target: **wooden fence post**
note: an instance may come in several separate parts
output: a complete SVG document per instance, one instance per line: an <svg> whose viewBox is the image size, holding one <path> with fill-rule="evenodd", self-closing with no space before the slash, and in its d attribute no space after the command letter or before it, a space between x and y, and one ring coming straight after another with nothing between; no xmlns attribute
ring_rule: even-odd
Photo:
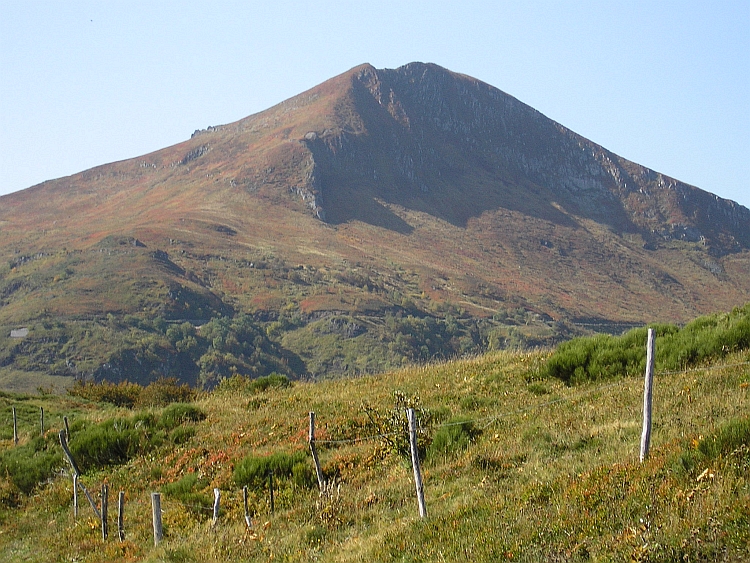
<svg viewBox="0 0 750 563"><path fill-rule="evenodd" d="M416 422L415 414L413 408L407 409L407 415L409 426L409 433L411 454L415 483L416 490L419 507L419 514L422 519L427 516L421 472L420 464L417 445Z"/></svg>
<svg viewBox="0 0 750 563"><path fill-rule="evenodd" d="M245 521L248 528L252 528L252 521L249 514L248 503L248 490L247 486L243 486L243 497L244 511Z"/></svg>
<svg viewBox="0 0 750 563"><path fill-rule="evenodd" d="M124 541L125 537L124 524L124 512L125 492L121 490L118 497L118 534L120 542Z"/></svg>
<svg viewBox="0 0 750 563"><path fill-rule="evenodd" d="M43 438L44 434L44 408L40 406L40 421L41 435Z"/></svg>
<svg viewBox="0 0 750 563"><path fill-rule="evenodd" d="M108 536L108 486L105 482L101 487L101 523L102 537L103 541L106 541Z"/></svg>
<svg viewBox="0 0 750 563"><path fill-rule="evenodd" d="M12 407L13 427L13 435L14 445L18 445L18 436L17 419L16 406Z"/></svg>
<svg viewBox="0 0 750 563"><path fill-rule="evenodd" d="M319 490L322 492L325 488L325 484L315 444L315 412L309 412L309 444L311 451L316 471L316 474L319 486Z"/></svg>
<svg viewBox="0 0 750 563"><path fill-rule="evenodd" d="M213 516L212 526L216 526L218 521L220 505L220 489L214 488L213 492L214 492Z"/></svg>
<svg viewBox="0 0 750 563"><path fill-rule="evenodd" d="M273 472L269 470L268 479L269 487L270 507L270 511L272 515L274 512L274 500L273 477Z"/></svg>
<svg viewBox="0 0 750 563"><path fill-rule="evenodd" d="M69 443L70 439L70 433L68 420L67 416L64 416L63 419L65 429L66 439Z"/></svg>
<svg viewBox="0 0 750 563"><path fill-rule="evenodd" d="M646 371L645 376L643 406L643 426L640 447L640 462L642 463L647 458L649 453L652 419L652 396L654 363L655 365L654 352L655 334L653 329L648 328L647 350Z"/></svg>
<svg viewBox="0 0 750 563"><path fill-rule="evenodd" d="M156 492L151 492L152 508L153 531L154 539L154 545L157 547L163 538L162 517L161 512L160 497L160 493Z"/></svg>
<svg viewBox="0 0 750 563"><path fill-rule="evenodd" d="M79 504L78 503L78 474L74 472L73 477L73 510L74 520L77 520Z"/></svg>

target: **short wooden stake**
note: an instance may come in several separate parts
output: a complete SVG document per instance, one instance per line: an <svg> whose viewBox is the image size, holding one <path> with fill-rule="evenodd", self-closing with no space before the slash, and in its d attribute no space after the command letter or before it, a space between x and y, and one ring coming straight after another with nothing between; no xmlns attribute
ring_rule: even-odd
<svg viewBox="0 0 750 563"><path fill-rule="evenodd" d="M69 443L70 439L70 433L68 420L67 416L64 416L63 419L65 430L66 439Z"/></svg>
<svg viewBox="0 0 750 563"><path fill-rule="evenodd" d="M273 477L273 473L269 472L268 477L269 489L270 511L272 515L274 512L274 500Z"/></svg>
<svg viewBox="0 0 750 563"><path fill-rule="evenodd" d="M41 436L44 436L44 426L45 428L44 419L44 408L40 406L40 422Z"/></svg>
<svg viewBox="0 0 750 563"><path fill-rule="evenodd" d="M78 476L75 472L73 475L73 510L74 520L77 520L78 516L78 511L79 507L78 500Z"/></svg>
<svg viewBox="0 0 750 563"><path fill-rule="evenodd" d="M160 500L160 493L156 492L151 492L152 508L153 531L154 539L154 545L157 547L163 538L162 518Z"/></svg>
<svg viewBox="0 0 750 563"><path fill-rule="evenodd" d="M220 489L214 488L213 492L214 492L213 516L212 526L216 526L218 521L220 505Z"/></svg>
<svg viewBox="0 0 750 563"><path fill-rule="evenodd" d="M118 534L120 542L124 541L125 537L124 524L124 515L125 491L119 491L118 502Z"/></svg>
<svg viewBox="0 0 750 563"><path fill-rule="evenodd" d="M640 461L641 463L647 458L649 454L652 419L652 399L653 377L655 359L654 358L654 352L655 334L653 329L648 328L646 370L644 388L643 411L643 426L640 447Z"/></svg>
<svg viewBox="0 0 750 563"><path fill-rule="evenodd" d="M246 524L248 528L252 528L252 521L249 513L248 502L248 490L247 486L243 486L243 493L244 515Z"/></svg>
<svg viewBox="0 0 750 563"><path fill-rule="evenodd" d="M309 412L309 444L314 463L320 492L322 492L325 487L325 483L318 456L315 444L315 412Z"/></svg>
<svg viewBox="0 0 750 563"><path fill-rule="evenodd" d="M419 509L419 514L421 518L427 517L427 512L425 502L420 463L417 445L416 422L415 412L410 407L407 411L407 415L409 426L409 433L411 454L414 476L416 490Z"/></svg>
<svg viewBox="0 0 750 563"><path fill-rule="evenodd" d="M13 435L14 445L18 445L18 437L17 418L16 407L12 407L13 427Z"/></svg>
<svg viewBox="0 0 750 563"><path fill-rule="evenodd" d="M101 523L102 537L103 541L106 541L108 537L108 486L105 482L101 487Z"/></svg>

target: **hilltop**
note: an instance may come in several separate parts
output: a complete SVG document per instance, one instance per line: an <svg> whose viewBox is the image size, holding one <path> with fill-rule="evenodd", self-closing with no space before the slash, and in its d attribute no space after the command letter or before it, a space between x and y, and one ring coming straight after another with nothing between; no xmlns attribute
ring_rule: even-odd
<svg viewBox="0 0 750 563"><path fill-rule="evenodd" d="M750 210L615 155L488 84L431 64L414 63L392 70L362 65L269 109L236 122L197 130L188 141L137 158L105 165L0 198L0 374L5 388L36 389L86 378L148 382L167 375L206 388L235 373L257 376L279 373L294 378L377 372L405 364L487 350L549 345L593 329L613 332L651 322L685 322L696 315L739 306L750 299ZM24 328L29 335L12 338L11 331Z"/></svg>

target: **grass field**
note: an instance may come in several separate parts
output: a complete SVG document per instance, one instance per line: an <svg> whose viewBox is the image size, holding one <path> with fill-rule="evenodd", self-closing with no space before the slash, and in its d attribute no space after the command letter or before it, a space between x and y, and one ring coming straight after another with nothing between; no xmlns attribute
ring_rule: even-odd
<svg viewBox="0 0 750 563"><path fill-rule="evenodd" d="M23 411L20 448L32 442L38 429L38 407L45 406L49 423L47 439L53 445L64 413L71 419L71 447L81 448L95 428L143 428L126 461L90 467L80 479L94 493L106 481L110 491L110 539L103 543L97 519L82 496L79 520L73 520L71 478L57 471L25 496L6 475L0 483L1 561L499 561L745 561L750 555L750 421L748 417L750 353L738 351L694 369L656 373L651 456L643 463L638 463L643 381L639 375L571 385L542 375L549 353L501 353L405 369L376 376L293 384L281 377L253 381L238 377L227 379L215 391L198 396L191 406L206 417L176 415L175 405L131 411L73 396L0 396L4 460L14 448L7 427L11 405ZM428 517L419 519L409 458L403 455L404 404L414 406L422 423L420 438ZM308 411L316 411L318 448L324 473L332 486L323 494L318 493L307 443ZM161 490L165 540L156 548L153 543L149 493ZM247 478L248 466L275 471L275 512L270 514L266 480ZM125 490L125 542L118 542L114 515L117 491ZM253 529L244 524L241 484L248 484ZM222 490L220 520L212 527L211 510L214 486ZM59 451L54 467L67 470Z"/></svg>

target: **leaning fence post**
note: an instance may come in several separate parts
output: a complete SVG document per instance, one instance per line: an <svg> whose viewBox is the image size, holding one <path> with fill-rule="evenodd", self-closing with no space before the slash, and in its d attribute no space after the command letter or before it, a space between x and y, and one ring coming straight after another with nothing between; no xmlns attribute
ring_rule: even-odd
<svg viewBox="0 0 750 563"><path fill-rule="evenodd" d="M419 513L420 517L425 518L427 514L425 503L421 471L417 445L416 424L414 409L410 408L406 410L409 426L410 448L417 496L419 507Z"/></svg>
<svg viewBox="0 0 750 563"><path fill-rule="evenodd" d="M211 525L216 526L218 521L220 505L220 488L214 488L214 494L213 517L213 521Z"/></svg>
<svg viewBox="0 0 750 563"><path fill-rule="evenodd" d="M309 443L315 467L320 491L323 491L325 486L324 480L315 444L315 412L309 412Z"/></svg>
<svg viewBox="0 0 750 563"><path fill-rule="evenodd" d="M121 542L125 540L124 521L124 512L125 492L121 490L118 497L118 535Z"/></svg>
<svg viewBox="0 0 750 563"><path fill-rule="evenodd" d="M163 538L162 518L160 500L160 493L156 492L151 492L152 508L152 517L153 525L154 545L157 547Z"/></svg>
<svg viewBox="0 0 750 563"><path fill-rule="evenodd" d="M644 388L643 411L643 425L640 448L640 462L642 462L648 457L650 445L650 441L652 418L652 395L654 364L654 350L655 336L654 329L648 328L646 370Z"/></svg>
<svg viewBox="0 0 750 563"><path fill-rule="evenodd" d="M18 436L17 419L16 406L12 407L13 427L13 435L14 445L18 445Z"/></svg>

